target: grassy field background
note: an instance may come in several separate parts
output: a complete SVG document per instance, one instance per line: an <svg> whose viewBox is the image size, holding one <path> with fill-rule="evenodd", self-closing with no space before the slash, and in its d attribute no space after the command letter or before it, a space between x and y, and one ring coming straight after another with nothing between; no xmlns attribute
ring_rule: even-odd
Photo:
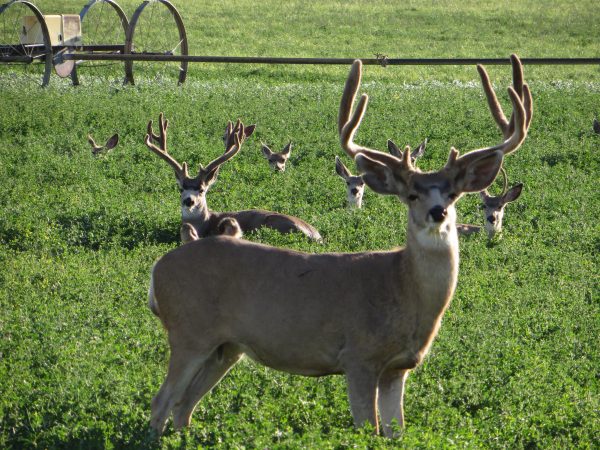
<svg viewBox="0 0 600 450"><path fill-rule="evenodd" d="M262 230L249 239L314 252L388 249L405 243L406 208L394 199L367 192L363 209L351 212L344 207L345 187L334 171L334 156L341 155L334 120L348 67L229 65L192 65L186 85L177 88L173 79L159 76L133 87L122 87L120 68L110 67L82 74L82 86L75 88L55 77L47 90L29 86L15 67L0 69L0 448L348 448L361 447L450 448L596 448L600 439L600 298L598 289L600 136L592 132L592 119L600 113L600 69L596 66L524 67L536 104L528 141L504 162L511 183L524 182L524 195L507 209L504 237L490 245L482 234L462 239L459 287L428 358L409 378L405 403L407 427L401 440L392 441L353 429L343 377L313 379L287 375L244 360L199 404L189 429L176 433L170 428L160 441L148 431L150 401L164 379L169 354L164 331L145 305L149 270L156 258L178 245L178 193L171 170L142 144L146 123L161 111L171 120L169 149L178 160L205 164L222 152L221 134L227 121L240 117L258 129L237 156L224 166L207 199L215 211L259 207L297 215L315 225L324 237L323 246ZM193 55L372 57L380 52L392 57L487 57L598 56L600 11L594 1L517 2L285 2L175 2L185 21ZM414 145L427 136L430 142L420 168L437 170L445 161L451 144L463 151L496 142L500 138L488 112L474 67L366 67L362 90L372 98L357 141L383 150L387 138ZM260 140L280 148L291 139L295 146L285 174L272 174L260 153ZM118 148L103 158L92 157L86 139L88 132L101 139L118 131L122 137ZM458 203L461 222L483 224L474 194ZM79 12L80 2L47 0L35 2L44 13ZM508 66L488 68L503 104L507 105ZM122 1L130 17L138 2Z"/></svg>

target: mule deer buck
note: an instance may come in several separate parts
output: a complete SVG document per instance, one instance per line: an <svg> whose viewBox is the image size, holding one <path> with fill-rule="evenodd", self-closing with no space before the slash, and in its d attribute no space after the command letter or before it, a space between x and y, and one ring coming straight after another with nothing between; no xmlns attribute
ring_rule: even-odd
<svg viewBox="0 0 600 450"><path fill-rule="evenodd" d="M205 167L200 166L198 173L194 178L189 176L187 163L178 163L167 151L167 134L168 122L161 113L159 117L159 134L154 133L152 120L148 123L145 145L173 168L181 194L181 203L182 221L193 225L199 237L219 234L218 225L224 217L230 217L236 220L242 232L246 233L262 227L272 228L282 233L301 232L311 239L320 241L321 237L318 231L306 222L296 217L269 211L255 209L232 212L216 212L209 209L206 202L206 193L217 177L220 166L238 153L244 140L254 132L254 125L246 127L239 120L235 126L230 122L227 126L224 139L225 145L225 153L211 162Z"/></svg>
<svg viewBox="0 0 600 450"><path fill-rule="evenodd" d="M291 154L292 144L290 141L284 148L281 152L273 152L265 143L261 143L261 150L264 156L268 161L269 165L273 170L281 172L285 171L286 162Z"/></svg>
<svg viewBox="0 0 600 450"><path fill-rule="evenodd" d="M149 292L149 305L167 330L171 352L167 377L152 402L151 426L160 433L172 411L175 428L188 425L195 406L245 353L256 361L275 369L308 376L345 374L352 413L356 427L368 422L377 429L377 409L386 435L393 435L393 422L403 426L403 395L406 377L425 357L440 326L441 319L453 295L457 283L459 251L455 220L455 203L464 193L481 191L493 182L506 155L518 149L527 135L526 120L531 98L525 85L523 98L510 87L509 92L514 111L514 132L504 143L463 154L452 148L447 164L439 171L424 173L413 167L408 150L400 158L355 144L353 138L365 111L368 96L363 95L354 113L352 107L360 83L362 63L355 60L348 77L340 105L338 126L342 148L355 160L368 186L380 194L394 195L408 205L407 243L405 248L389 251L350 253L308 254L225 237L202 239L180 247L164 255L153 267ZM512 56L513 66L521 66L518 57Z"/></svg>
<svg viewBox="0 0 600 450"><path fill-rule="evenodd" d="M118 133L112 136L108 139L104 145L99 145L95 142L94 138L90 135L88 135L87 139L92 148L92 155L97 156L103 152L107 152L111 150L117 146L119 139Z"/></svg>
<svg viewBox="0 0 600 450"><path fill-rule="evenodd" d="M518 199L522 192L523 184L520 183L508 189L508 180L505 169L502 167L501 172L503 176L503 192L498 196L493 196L489 194L487 190L480 191L485 222L485 228L488 235L488 239L493 239L496 234L501 232L503 223L504 211L507 204Z"/></svg>
<svg viewBox="0 0 600 450"><path fill-rule="evenodd" d="M347 190L347 206L352 207L361 208L365 184L360 175L353 175L346 167L338 156L335 157L335 165L336 173L345 181Z"/></svg>

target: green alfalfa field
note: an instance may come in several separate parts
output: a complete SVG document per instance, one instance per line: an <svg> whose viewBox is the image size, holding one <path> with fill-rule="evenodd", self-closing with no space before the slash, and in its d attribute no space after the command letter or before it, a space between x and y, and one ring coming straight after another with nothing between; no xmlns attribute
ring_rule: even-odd
<svg viewBox="0 0 600 450"><path fill-rule="evenodd" d="M405 400L406 429L400 439L390 440L353 428L343 377L308 378L276 372L244 359L198 405L188 429L175 432L170 425L160 440L149 430L150 402L165 377L169 353L165 331L146 306L150 268L157 258L179 245L179 197L172 170L142 144L147 122L163 111L169 120L169 150L178 160L205 164L222 153L222 134L228 119L258 124L256 131L235 158L223 166L207 200L214 210L265 208L299 216L316 226L324 237L323 245L263 230L247 239L312 252L390 249L405 244L406 208L397 199L366 192L363 210L346 209L344 182L333 171L336 154L354 171L355 167L339 147L336 129L337 109L348 67L192 64L184 87L155 68L135 86L121 86L122 68L112 66L83 71L79 88L55 77L46 90L30 85L20 67L0 67L0 448L597 448L600 437L600 304L598 287L600 135L593 133L592 120L600 114L600 69L596 66L524 66L534 99L534 117L526 143L504 161L510 184L525 183L522 197L506 209L504 236L489 243L484 234L461 238L459 286L428 357L408 378ZM288 2L235 0L230 2L175 1L186 23L192 55L372 57L376 52L393 57L488 57L599 56L600 10L593 1L526 1ZM452 145L464 151L499 142L500 133L490 117L474 66L365 67L362 90L372 99L356 141L383 150L389 137L401 145L430 141L419 167L431 171L442 166ZM272 173L260 153L261 140L278 149L291 140L294 146L286 173ZM487 67L505 109L510 110L505 88L511 83L508 65ZM94 158L85 138L90 133L100 141L116 131L121 138L117 149ZM477 194L459 201L460 222L483 225ZM78 13L83 1L36 1L43 13ZM130 17L138 3L122 1Z"/></svg>

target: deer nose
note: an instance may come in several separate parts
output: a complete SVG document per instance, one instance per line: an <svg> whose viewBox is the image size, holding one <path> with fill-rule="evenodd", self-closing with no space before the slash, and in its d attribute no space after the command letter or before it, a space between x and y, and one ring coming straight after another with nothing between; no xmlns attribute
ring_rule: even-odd
<svg viewBox="0 0 600 450"><path fill-rule="evenodd" d="M352 195L356 196L358 193L358 189L356 188L355 188L351 189L351 191Z"/></svg>
<svg viewBox="0 0 600 450"><path fill-rule="evenodd" d="M490 215L487 217L487 221L492 224L494 224L496 221L496 219L494 215Z"/></svg>
<svg viewBox="0 0 600 450"><path fill-rule="evenodd" d="M191 198L189 197L185 198L182 203L184 204L183 205L189 208L190 207L193 205L193 202Z"/></svg>
<svg viewBox="0 0 600 450"><path fill-rule="evenodd" d="M447 210L441 206L437 205L430 209L429 213L434 221L437 222L442 222L446 216L447 214Z"/></svg>

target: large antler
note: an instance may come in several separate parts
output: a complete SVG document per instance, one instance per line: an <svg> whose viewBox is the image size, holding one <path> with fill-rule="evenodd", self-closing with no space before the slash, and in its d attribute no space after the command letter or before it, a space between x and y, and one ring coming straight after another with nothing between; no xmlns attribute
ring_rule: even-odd
<svg viewBox="0 0 600 450"><path fill-rule="evenodd" d="M514 110L511 116L510 121L506 119L505 115L493 89L489 76L485 68L481 65L477 65L477 68L492 116L502 132L504 139L508 139L513 134L514 128ZM523 80L523 73L522 64L516 54L510 56L513 75L513 88L518 95L525 108L526 124L527 130L531 122L533 110L533 105L531 93L528 86Z"/></svg>
<svg viewBox="0 0 600 450"><path fill-rule="evenodd" d="M153 130L153 121L150 120L147 127L147 133L145 137L145 145L158 156L169 164L174 170L177 178L182 179L188 176L187 166L186 162L182 165L173 158L167 151L167 129L169 124L168 120L165 120L162 111L159 116L159 135L155 134ZM157 146L154 142L158 142Z"/></svg>
<svg viewBox="0 0 600 450"><path fill-rule="evenodd" d="M478 65L478 70L481 76L484 89L493 116L496 122L501 129L505 140L501 144L472 151L459 158L457 149L452 148L446 167L450 167L457 163L464 166L470 162L498 151L504 156L513 152L519 148L526 137L532 115L533 107L532 97L528 86L523 82L522 65L518 57L513 54L511 60L513 71L513 86L508 88L513 110L510 121L507 121L497 100L486 72L482 65Z"/></svg>
<svg viewBox="0 0 600 450"><path fill-rule="evenodd" d="M512 103L513 111L510 121L507 121L496 97L485 69L479 65L478 69L493 117L501 129L504 137L504 142L497 145L472 151L459 158L458 150L452 148L445 168L449 168L458 163L458 167L466 167L470 162L489 155L495 152L499 152L504 156L517 150L525 139L532 115L533 105L531 93L527 85L523 81L522 65L518 57L513 54L511 60L513 71L513 87L507 88ZM410 147L405 148L401 158L358 145L352 141L364 115L368 101L368 96L363 93L353 113L352 108L361 82L362 62L356 59L353 64L346 82L340 105L338 120L338 131L342 148L354 159L358 154L362 154L381 163L396 165L401 161L403 170L413 170L410 155Z"/></svg>
<svg viewBox="0 0 600 450"><path fill-rule="evenodd" d="M229 122L228 123L225 134L225 139L226 151L219 157L212 161L204 168L200 164L200 174L204 173L207 174L219 168L222 164L230 159L238 153L241 148L241 145L245 138L245 129L243 124L239 118L234 128L233 123Z"/></svg>
<svg viewBox="0 0 600 450"><path fill-rule="evenodd" d="M218 169L223 163L233 158L242 147L242 143L246 137L250 135L254 129L248 134L242 122L241 122L239 118L234 127L231 122L227 122L227 127L225 130L225 153L224 153L216 159L212 161L205 167L200 166L200 171L199 175L206 174Z"/></svg>
<svg viewBox="0 0 600 450"><path fill-rule="evenodd" d="M145 145L173 168L178 179L191 179L188 172L188 167L186 161L181 164L170 155L167 150L167 130L169 123L164 117L163 113L159 114L159 134L154 133L153 128L153 122L149 121L145 138ZM242 141L254 131L254 125L245 128L239 118L235 126L230 121L228 123L225 135L225 141L226 149L225 153L204 167L200 165L198 176L195 179L199 177L204 177L218 169L219 166L234 156L240 150Z"/></svg>
<svg viewBox="0 0 600 450"><path fill-rule="evenodd" d="M362 68L362 62L359 60L355 60L351 67L341 99L338 117L338 131L340 138L341 146L348 155L354 159L358 153L364 154L371 158L384 163L398 162L398 158L389 154L358 145L354 141L354 137L365 113L368 101L368 95L363 93L353 113L352 108L361 82ZM410 156L409 155L407 164L411 166ZM404 152L410 154L410 147Z"/></svg>

